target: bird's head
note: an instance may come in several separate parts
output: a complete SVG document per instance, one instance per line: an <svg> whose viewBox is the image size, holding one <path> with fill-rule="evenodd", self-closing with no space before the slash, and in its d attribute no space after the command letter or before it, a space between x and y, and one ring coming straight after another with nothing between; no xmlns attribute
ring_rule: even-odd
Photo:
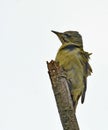
<svg viewBox="0 0 108 130"><path fill-rule="evenodd" d="M70 43L68 44L73 44L78 46L83 47L82 38L82 36L76 31L67 31L63 33L54 31L51 31L56 34L62 43L63 44Z"/></svg>

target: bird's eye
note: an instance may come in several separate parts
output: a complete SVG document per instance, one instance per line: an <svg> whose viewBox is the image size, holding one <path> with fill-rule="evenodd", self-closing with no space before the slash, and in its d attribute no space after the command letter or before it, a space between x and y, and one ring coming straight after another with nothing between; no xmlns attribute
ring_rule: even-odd
<svg viewBox="0 0 108 130"><path fill-rule="evenodd" d="M66 37L70 38L72 36L69 34L65 34Z"/></svg>

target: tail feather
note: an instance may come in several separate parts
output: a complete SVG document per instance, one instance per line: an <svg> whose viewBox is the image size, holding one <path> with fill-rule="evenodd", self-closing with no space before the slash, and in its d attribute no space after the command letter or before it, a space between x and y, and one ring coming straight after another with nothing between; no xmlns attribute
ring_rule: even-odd
<svg viewBox="0 0 108 130"><path fill-rule="evenodd" d="M83 92L81 99L81 103L83 104L85 99L85 92Z"/></svg>

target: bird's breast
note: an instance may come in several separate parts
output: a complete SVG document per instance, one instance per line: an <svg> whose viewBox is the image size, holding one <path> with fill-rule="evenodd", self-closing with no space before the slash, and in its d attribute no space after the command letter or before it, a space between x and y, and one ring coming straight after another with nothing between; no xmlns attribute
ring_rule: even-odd
<svg viewBox="0 0 108 130"><path fill-rule="evenodd" d="M69 46L64 46L60 48L56 56L56 59L55 60L60 63L58 64L63 67L65 70L69 70L73 68L73 69L77 69L81 68L80 56L79 55L80 49L72 45L67 45Z"/></svg>

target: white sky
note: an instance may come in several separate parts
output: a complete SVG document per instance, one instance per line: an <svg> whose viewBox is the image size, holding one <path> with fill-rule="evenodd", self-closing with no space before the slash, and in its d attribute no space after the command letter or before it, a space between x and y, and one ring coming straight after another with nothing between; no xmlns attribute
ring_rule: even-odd
<svg viewBox="0 0 108 130"><path fill-rule="evenodd" d="M108 35L108 0L52 0L17 0L17 2L14 0L0 0L0 130L62 130L62 128L59 117L54 97L52 90L51 85L47 72L46 61L49 61L54 58L61 43L58 39L50 30L60 31L75 30L80 32L83 38L84 44L84 49L89 52L92 52L93 54L90 61L94 72L91 77L88 78L88 87L86 95L86 99L84 105L79 104L77 110L77 116L79 124L81 130L108 130L108 93L108 74Z"/></svg>

